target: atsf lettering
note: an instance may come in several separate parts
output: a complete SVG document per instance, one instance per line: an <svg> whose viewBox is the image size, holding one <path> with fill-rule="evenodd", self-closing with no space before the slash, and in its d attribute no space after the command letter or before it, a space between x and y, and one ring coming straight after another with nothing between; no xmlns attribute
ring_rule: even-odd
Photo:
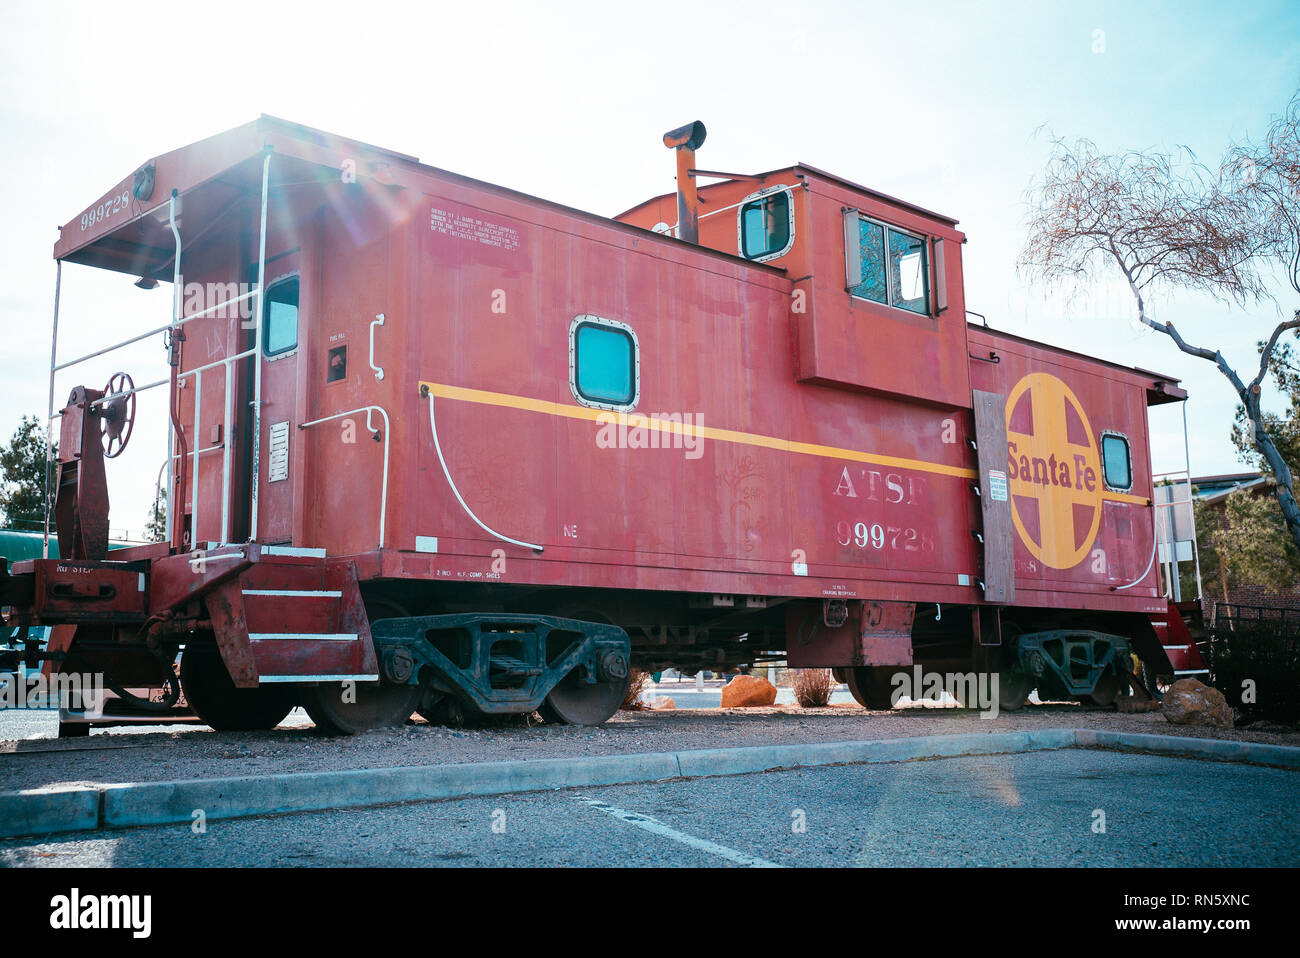
<svg viewBox="0 0 1300 958"><path fill-rule="evenodd" d="M848 498L860 498L867 501L909 505L923 501L926 490L925 478L907 476L897 473L888 473L862 468L856 470L856 478L846 465L843 469L833 494Z"/></svg>

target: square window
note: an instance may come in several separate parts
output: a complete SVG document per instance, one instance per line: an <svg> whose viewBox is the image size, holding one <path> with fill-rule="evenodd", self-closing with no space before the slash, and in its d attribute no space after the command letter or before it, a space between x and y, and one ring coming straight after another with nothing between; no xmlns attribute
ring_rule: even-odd
<svg viewBox="0 0 1300 958"><path fill-rule="evenodd" d="M342 345L328 349L327 375L326 382L331 383L345 380L347 373L347 345Z"/></svg>
<svg viewBox="0 0 1300 958"><path fill-rule="evenodd" d="M583 316L576 319L571 331L571 386L577 399L591 406L629 408L635 405L638 391L637 346L635 338L629 327L595 317Z"/></svg>
<svg viewBox="0 0 1300 958"><path fill-rule="evenodd" d="M1130 448L1127 439L1117 434L1106 433L1102 437L1102 459L1104 480L1108 487L1118 490L1129 490L1133 484L1131 468Z"/></svg>
<svg viewBox="0 0 1300 958"><path fill-rule="evenodd" d="M290 351L297 346L298 334L299 278L293 277L271 285L266 292L263 316L263 353L269 357Z"/></svg>
<svg viewBox="0 0 1300 958"><path fill-rule="evenodd" d="M853 236L857 238L856 248L846 248L849 293L853 296L923 315L930 315L929 260L926 239L862 217L856 210L846 211L846 242L851 243Z"/></svg>
<svg viewBox="0 0 1300 958"><path fill-rule="evenodd" d="M925 315L928 313L927 294L927 276L924 239L890 229L888 233L890 266L889 272L891 305Z"/></svg>
<svg viewBox="0 0 1300 958"><path fill-rule="evenodd" d="M861 271L859 284L852 288L852 295L885 304L889 301L885 277L884 229L881 225L861 218L858 225Z"/></svg>
<svg viewBox="0 0 1300 958"><path fill-rule="evenodd" d="M742 256L751 260L769 258L786 252L791 243L792 215L789 191L783 188L778 191L743 204L740 214L740 246Z"/></svg>

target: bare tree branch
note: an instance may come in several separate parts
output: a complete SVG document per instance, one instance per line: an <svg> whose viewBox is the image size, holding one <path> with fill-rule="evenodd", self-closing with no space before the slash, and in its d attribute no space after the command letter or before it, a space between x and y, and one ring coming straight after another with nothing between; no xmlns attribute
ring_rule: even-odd
<svg viewBox="0 0 1300 958"><path fill-rule="evenodd" d="M1300 548L1300 508L1294 496L1292 472L1269 433L1259 394L1281 334L1300 327L1300 309L1293 319L1278 323L1261 349L1259 370L1248 386L1219 350L1189 343L1172 323L1151 317L1146 296L1156 285L1204 293L1239 307L1272 299L1261 268L1281 264L1293 289L1300 293L1300 92L1270 128L1261 144L1233 145L1216 171L1209 170L1186 148L1174 155L1154 150L1103 155L1091 141L1055 139L1043 175L1028 191L1028 235L1017 262L1018 271L1049 286L1092 282L1106 268L1116 266L1128 284L1141 323L1168 336L1183 353L1214 363L1235 391L1249 422L1253 444L1276 479L1277 500L1290 534Z"/></svg>

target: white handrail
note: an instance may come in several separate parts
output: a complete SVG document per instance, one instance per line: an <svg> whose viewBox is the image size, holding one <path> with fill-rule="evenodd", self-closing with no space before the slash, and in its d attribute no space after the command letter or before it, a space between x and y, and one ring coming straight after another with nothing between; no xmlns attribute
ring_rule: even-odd
<svg viewBox="0 0 1300 958"><path fill-rule="evenodd" d="M375 364L375 328L377 324L381 326L385 324L385 313L376 314L376 318L371 323L369 329L369 364L375 375L376 381L382 381L384 378L384 368Z"/></svg>
<svg viewBox="0 0 1300 958"><path fill-rule="evenodd" d="M53 315L51 354L51 367L49 381L48 405L46 427L46 450L44 475L43 544L43 558L49 559L49 517L52 506L50 492L50 477L52 454L52 426L54 398L55 369L61 287L61 276L62 260L56 260L56 286Z"/></svg>
<svg viewBox="0 0 1300 958"><path fill-rule="evenodd" d="M367 416L366 427L372 434L376 431L373 427L370 419L372 412L378 412L383 418L384 423L383 438L383 465L382 472L378 546L381 550L385 546L386 508L389 466L389 439L390 431L388 413L379 405L369 405L298 424L297 429L304 429L348 416L365 412Z"/></svg>
<svg viewBox="0 0 1300 958"><path fill-rule="evenodd" d="M220 365L224 365L235 362L252 355L254 350L249 349L228 357L225 357L179 373L177 377L178 381L185 379L197 373L201 373Z"/></svg>
<svg viewBox="0 0 1300 958"><path fill-rule="evenodd" d="M181 265L184 244L176 220L178 191L173 189L167 201L167 223L174 238L172 315L171 322L61 363L57 361L58 327L61 286L62 260L56 260L56 282L46 432L46 461L52 460L52 422L57 416L53 408L55 376L60 371L168 331L254 297L258 303L254 320L255 342L252 348L189 370L177 371L177 384L192 377L196 380L194 435L195 442L192 499L191 528L197 536L198 456L218 448L198 449L201 420L201 391L202 373L217 366L225 367L225 403L222 474L222 543L229 540L229 507L232 465L232 451L228 433L233 416L232 363L260 353L262 338L263 291L265 275L267 217L269 192L269 168L272 154L268 148L263 162L258 269L258 281L255 288L189 315L183 315L183 295ZM252 502L250 522L251 539L255 540L257 531L258 475L260 455L261 389L261 364L256 362L254 376ZM173 541L176 512L174 499L176 447L175 427L168 415L168 454L163 468L167 471L167 541ZM171 377L101 397L90 404L94 408L115 399L171 383ZM45 480L44 557L49 555L49 514L51 503L49 468ZM151 215L164 207L161 203L140 216Z"/></svg>
<svg viewBox="0 0 1300 958"><path fill-rule="evenodd" d="M494 530L481 521L470 508L461 495L452 477L442 452L437 429L434 408L434 395L432 389L428 389L427 396L429 404L431 429L436 451L446 479L450 487L465 513L483 530L501 541L527 548L539 553L544 552L544 546L537 544L529 543L506 536Z"/></svg>
<svg viewBox="0 0 1300 958"><path fill-rule="evenodd" d="M178 191L173 188L169 203L169 225L173 235L175 244L175 253L173 265L173 325L177 325L182 311L181 300L181 264L182 242L175 218ZM168 479L166 533L169 550L174 542L175 506L175 476L173 465L175 454L176 438L175 434L176 426L171 415L171 398L169 395L168 424ZM180 352L173 337L172 343L178 366L180 361Z"/></svg>
<svg viewBox="0 0 1300 958"><path fill-rule="evenodd" d="M258 271L255 322L254 350L257 356L254 362L254 392L252 422L253 441L251 479L250 540L256 542L258 531L261 436L261 402L263 323L265 280L267 212L269 181L269 170L272 154L268 148L263 164Z"/></svg>
<svg viewBox="0 0 1300 958"><path fill-rule="evenodd" d="M200 455L193 456L191 500L191 546L196 546L199 540L198 534L199 500L199 475ZM202 371L195 373L194 408L194 425L193 446L196 453L200 446L201 423Z"/></svg>

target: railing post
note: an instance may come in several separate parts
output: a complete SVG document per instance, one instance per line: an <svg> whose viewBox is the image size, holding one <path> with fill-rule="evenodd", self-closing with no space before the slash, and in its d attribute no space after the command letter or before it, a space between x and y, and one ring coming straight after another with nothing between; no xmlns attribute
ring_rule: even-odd
<svg viewBox="0 0 1300 958"><path fill-rule="evenodd" d="M256 308L255 312L254 391L252 426L253 433L250 526L250 541L256 541L258 532L261 420L262 347L265 280L266 241L269 170L272 154L268 148L263 166Z"/></svg>
<svg viewBox="0 0 1300 958"><path fill-rule="evenodd" d="M173 189L169 202L169 222L176 247L173 266L173 274L172 347L176 348L174 339L181 315L182 291L181 265L182 243L175 219L177 191ZM175 427L170 413L168 417L167 502L166 533L169 549L175 541L176 516L175 501ZM179 372L179 354L177 354L177 372ZM169 396L168 405L170 410L172 397ZM179 378L173 381L179 385Z"/></svg>
<svg viewBox="0 0 1300 958"><path fill-rule="evenodd" d="M43 544L43 558L49 559L49 519L51 507L50 476L52 453L52 429L57 342L59 311L61 288L61 274L62 260L56 260L56 286L54 302L47 416L45 424L46 443L44 475Z"/></svg>
<svg viewBox="0 0 1300 958"><path fill-rule="evenodd" d="M196 550L201 548L198 537L198 528L199 474L200 456L202 376L202 370L195 373L194 426L194 438L191 500L191 547Z"/></svg>
<svg viewBox="0 0 1300 958"><path fill-rule="evenodd" d="M225 392L224 415L222 430L223 452L221 542L222 546L229 542L229 506L232 463L231 446L231 423L233 416L232 362L228 359L224 365L224 384Z"/></svg>

